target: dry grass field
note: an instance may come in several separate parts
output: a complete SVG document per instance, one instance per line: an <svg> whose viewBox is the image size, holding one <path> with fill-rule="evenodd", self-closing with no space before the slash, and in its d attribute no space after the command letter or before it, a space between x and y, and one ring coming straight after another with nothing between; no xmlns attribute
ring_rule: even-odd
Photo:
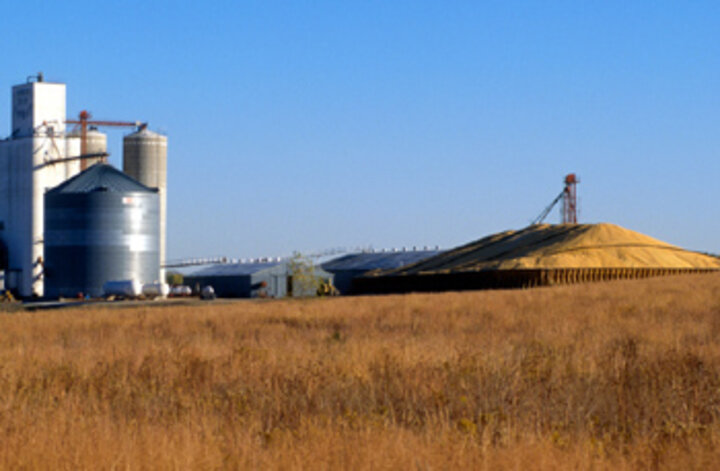
<svg viewBox="0 0 720 471"><path fill-rule="evenodd" d="M533 469L712 469L720 460L720 275L693 276L526 290L212 304L197 306L116 308L104 307L0 314L0 469Z"/></svg>

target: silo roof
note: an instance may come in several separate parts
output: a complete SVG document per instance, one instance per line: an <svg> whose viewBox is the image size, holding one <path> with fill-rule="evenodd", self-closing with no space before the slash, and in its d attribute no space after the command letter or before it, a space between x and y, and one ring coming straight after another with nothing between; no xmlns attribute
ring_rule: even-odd
<svg viewBox="0 0 720 471"><path fill-rule="evenodd" d="M403 268L387 271L382 274L405 275L431 273L453 273L466 271L528 269L565 268L720 268L720 259L681 248L613 224L601 223L597 224L585 224L533 225L520 230L511 230L491 235Z"/></svg>
<svg viewBox="0 0 720 471"><path fill-rule="evenodd" d="M129 192L147 192L154 193L158 191L148 187L110 165L102 163L98 163L47 192L52 194L63 193L89 193L97 191L118 192L124 193Z"/></svg>
<svg viewBox="0 0 720 471"><path fill-rule="evenodd" d="M164 135L150 130L146 127L143 128L125 136L125 138L161 138L165 139L167 137Z"/></svg>
<svg viewBox="0 0 720 471"><path fill-rule="evenodd" d="M245 276L253 274L265 269L277 266L284 262L279 261L275 262L260 262L248 263L222 264L214 265L188 274L187 277L207 277L230 276Z"/></svg>
<svg viewBox="0 0 720 471"><path fill-rule="evenodd" d="M399 268L428 258L439 254L440 250L422 250L420 251L394 252L365 252L350 254L333 259L321 265L324 270L331 272L348 270L357 271L367 271L379 269L390 269Z"/></svg>

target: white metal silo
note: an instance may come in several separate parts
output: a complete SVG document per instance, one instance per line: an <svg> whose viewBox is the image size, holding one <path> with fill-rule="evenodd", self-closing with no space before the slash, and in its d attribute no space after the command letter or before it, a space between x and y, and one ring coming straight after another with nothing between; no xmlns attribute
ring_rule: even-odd
<svg viewBox="0 0 720 471"><path fill-rule="evenodd" d="M167 137L151 131L146 128L142 129L123 138L123 172L145 185L159 190L160 204L160 267L166 263L166 230L167 198ZM160 269L158 281L164 281L164 270Z"/></svg>

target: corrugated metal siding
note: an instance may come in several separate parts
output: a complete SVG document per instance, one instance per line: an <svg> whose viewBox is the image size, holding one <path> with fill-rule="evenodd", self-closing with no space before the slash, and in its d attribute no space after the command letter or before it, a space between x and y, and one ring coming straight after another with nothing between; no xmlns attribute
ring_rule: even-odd
<svg viewBox="0 0 720 471"><path fill-rule="evenodd" d="M354 290L353 285L354 280L368 271L362 270L341 270L334 273L333 280L333 284L338 291L342 294L352 294Z"/></svg>
<svg viewBox="0 0 720 471"><path fill-rule="evenodd" d="M423 260L441 253L437 250L421 251L393 252L373 252L349 254L326 262L321 265L324 270L331 272L335 272L343 270L358 270L367 271L379 269L389 269L402 267Z"/></svg>
<svg viewBox="0 0 720 471"><path fill-rule="evenodd" d="M286 261L281 262L266 262L242 264L217 265L203 269L185 276L183 282L193 288L201 288L208 285L212 286L219 297L241 298L262 297L281 298L287 296L288 274L288 266ZM324 279L332 280L333 275L317 267L314 275ZM316 293L300 293L296 291L294 295L312 296Z"/></svg>
<svg viewBox="0 0 720 471"><path fill-rule="evenodd" d="M354 279L370 271L396 269L416 263L441 253L437 250L429 250L425 251L389 252L356 253L343 256L326 262L321 265L323 269L334 275L333 282L336 289L342 294L351 294L355 291L353 285Z"/></svg>
<svg viewBox="0 0 720 471"><path fill-rule="evenodd" d="M210 266L194 272L188 276L202 276L206 277L215 276L239 276L250 275L265 269L281 265L283 262L258 262L254 263L221 264Z"/></svg>
<svg viewBox="0 0 720 471"><path fill-rule="evenodd" d="M106 281L134 279L143 283L156 282L159 271L158 197L156 193L116 193L96 192L87 194L47 193L45 200L45 295L49 297L73 296L81 292L94 297L102 295L102 286ZM132 203L126 201L131 197Z"/></svg>
<svg viewBox="0 0 720 471"><path fill-rule="evenodd" d="M145 284L157 281L160 266L159 251L159 202L157 192L142 185L107 164L97 164L79 175L51 190L45 194L44 239L44 263L45 297L72 297L80 293L94 297L102 295L102 287L105 282L116 280L135 280Z"/></svg>
<svg viewBox="0 0 720 471"><path fill-rule="evenodd" d="M185 276L184 283L192 288L195 292L199 292L204 286L212 286L217 296L222 297L231 298L250 297L250 275L240 275L238 276Z"/></svg>

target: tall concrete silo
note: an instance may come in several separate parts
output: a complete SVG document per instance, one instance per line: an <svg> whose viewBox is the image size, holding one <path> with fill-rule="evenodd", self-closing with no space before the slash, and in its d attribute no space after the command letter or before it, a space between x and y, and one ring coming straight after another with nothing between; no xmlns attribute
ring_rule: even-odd
<svg viewBox="0 0 720 471"><path fill-rule="evenodd" d="M11 137L0 140L0 235L8 250L8 283L4 288L13 290L22 297L43 296L43 248L44 194L47 189L58 185L79 171L78 161L65 159L78 154L67 154L66 137L66 85L62 83L46 82L41 74L12 88Z"/></svg>
<svg viewBox="0 0 720 471"><path fill-rule="evenodd" d="M146 128L142 129L123 138L123 172L145 185L159 190L160 244L159 254L160 258L160 267L166 263L166 236L167 192L167 137L151 131ZM164 281L164 270L160 270L158 280Z"/></svg>
<svg viewBox="0 0 720 471"><path fill-rule="evenodd" d="M86 154L107 153L107 135L92 127L87 130L86 137L87 146L86 150ZM81 146L80 142L81 136L81 130L75 130L68 134L67 138L72 142L69 145L76 149L79 156ZM103 162L103 158L99 157L98 158L86 159L81 167L88 168L96 163Z"/></svg>
<svg viewBox="0 0 720 471"><path fill-rule="evenodd" d="M45 205L44 263L45 297L73 297L80 293L92 296L101 296L103 284L108 281L123 280L133 280L142 283L151 283L157 280L159 269L159 198L157 190L145 186L107 164L98 164L45 193L44 199Z"/></svg>

